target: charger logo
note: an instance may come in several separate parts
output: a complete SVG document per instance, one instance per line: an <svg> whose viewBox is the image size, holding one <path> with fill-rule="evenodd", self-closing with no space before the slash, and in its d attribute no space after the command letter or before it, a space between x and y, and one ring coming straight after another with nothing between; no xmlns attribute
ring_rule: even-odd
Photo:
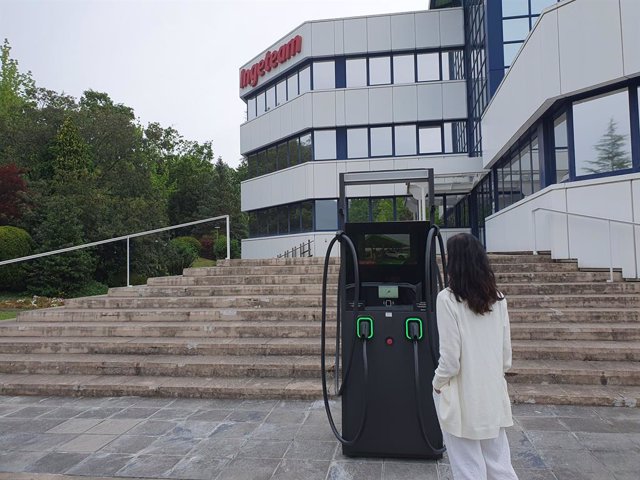
<svg viewBox="0 0 640 480"><path fill-rule="evenodd" d="M240 73L240 88L242 89L250 85L254 87L257 85L259 78L265 75L265 73L270 71L299 53L301 53L302 45L302 37L299 35L282 45L278 50L272 51L267 51L264 59L257 62L249 69L242 69Z"/></svg>

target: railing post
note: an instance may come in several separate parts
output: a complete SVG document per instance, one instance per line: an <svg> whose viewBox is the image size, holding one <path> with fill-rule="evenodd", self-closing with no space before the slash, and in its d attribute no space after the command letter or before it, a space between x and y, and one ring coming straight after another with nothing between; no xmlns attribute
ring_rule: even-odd
<svg viewBox="0 0 640 480"><path fill-rule="evenodd" d="M610 269L609 267L610 274L610 278L607 282L612 282L614 281L613 272L613 248L612 244L611 225L611 220L608 220L608 233L609 249L609 253Z"/></svg>
<svg viewBox="0 0 640 480"><path fill-rule="evenodd" d="M538 255L537 248L537 236L536 221L536 217L535 215L536 211L534 208L531 213L532 215L533 235L533 255Z"/></svg>
<svg viewBox="0 0 640 480"><path fill-rule="evenodd" d="M127 278L126 283L128 287L131 287L130 278L130 238L131 237L127 236L126 241L126 251L127 249L126 256L126 268Z"/></svg>
<svg viewBox="0 0 640 480"><path fill-rule="evenodd" d="M229 260L230 258L230 240L231 242L230 235L230 217L228 214L226 217L226 229L227 249L227 255L226 259Z"/></svg>

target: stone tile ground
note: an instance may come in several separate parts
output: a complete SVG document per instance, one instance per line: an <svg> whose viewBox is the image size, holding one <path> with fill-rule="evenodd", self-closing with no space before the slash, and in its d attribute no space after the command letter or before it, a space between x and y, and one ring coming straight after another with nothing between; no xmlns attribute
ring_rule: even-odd
<svg viewBox="0 0 640 480"><path fill-rule="evenodd" d="M78 478L152 478L220 480L342 480L438 480L452 479L447 458L437 462L417 461L349 459L343 456L328 427L322 402L307 401L201 400L126 397L114 398L0 397L0 480L40 480ZM513 462L521 480L638 480L640 476L640 409L572 407L540 405L515 405L514 410L516 424L509 432Z"/></svg>

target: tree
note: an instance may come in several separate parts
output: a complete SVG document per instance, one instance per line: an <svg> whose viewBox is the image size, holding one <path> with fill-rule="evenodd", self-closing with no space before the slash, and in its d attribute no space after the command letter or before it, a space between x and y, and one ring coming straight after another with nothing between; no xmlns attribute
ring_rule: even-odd
<svg viewBox="0 0 640 480"><path fill-rule="evenodd" d="M19 113L23 106L29 102L29 98L35 89L35 85L30 72L23 74L18 69L18 62L10 57L11 46L6 38L3 44L0 48L0 119L5 120Z"/></svg>
<svg viewBox="0 0 640 480"><path fill-rule="evenodd" d="M594 167L583 169L586 171L593 174L626 169L631 168L631 160L629 154L625 149L627 135L617 133L617 122L611 117L606 131L598 142L594 147L598 154L598 159L586 162Z"/></svg>
<svg viewBox="0 0 640 480"><path fill-rule="evenodd" d="M0 165L0 225L7 225L12 222L14 222L22 217L24 211L28 206L26 182L22 176L24 171L20 169L14 164L9 164L5 165Z"/></svg>

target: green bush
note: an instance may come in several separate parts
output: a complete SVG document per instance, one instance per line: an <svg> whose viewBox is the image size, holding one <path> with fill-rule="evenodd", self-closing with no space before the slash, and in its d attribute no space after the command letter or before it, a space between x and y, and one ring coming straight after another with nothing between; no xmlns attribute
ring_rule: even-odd
<svg viewBox="0 0 640 480"><path fill-rule="evenodd" d="M99 295L105 295L108 291L108 286L102 283L93 280L88 283L74 291L70 293L72 297L83 297Z"/></svg>
<svg viewBox="0 0 640 480"><path fill-rule="evenodd" d="M213 236L209 235L204 235L200 237L201 250L200 248L200 257L212 260L214 259L214 250L213 246L214 242Z"/></svg>
<svg viewBox="0 0 640 480"><path fill-rule="evenodd" d="M24 230L16 227L8 226L0 226L0 261L26 256L30 254L32 249L32 240L29 234ZM25 263L7 265L0 267L0 289L15 291L21 291L25 289L26 276Z"/></svg>
<svg viewBox="0 0 640 480"><path fill-rule="evenodd" d="M227 255L227 241L226 236L219 236L217 240L214 243L214 254L216 260L225 259ZM240 243L237 239L232 239L230 246L231 254L231 258L240 258L241 252Z"/></svg>
<svg viewBox="0 0 640 480"><path fill-rule="evenodd" d="M167 264L170 275L180 275L185 268L189 268L197 258L198 258L201 246L197 239L190 237L179 237L169 241L169 258Z"/></svg>

